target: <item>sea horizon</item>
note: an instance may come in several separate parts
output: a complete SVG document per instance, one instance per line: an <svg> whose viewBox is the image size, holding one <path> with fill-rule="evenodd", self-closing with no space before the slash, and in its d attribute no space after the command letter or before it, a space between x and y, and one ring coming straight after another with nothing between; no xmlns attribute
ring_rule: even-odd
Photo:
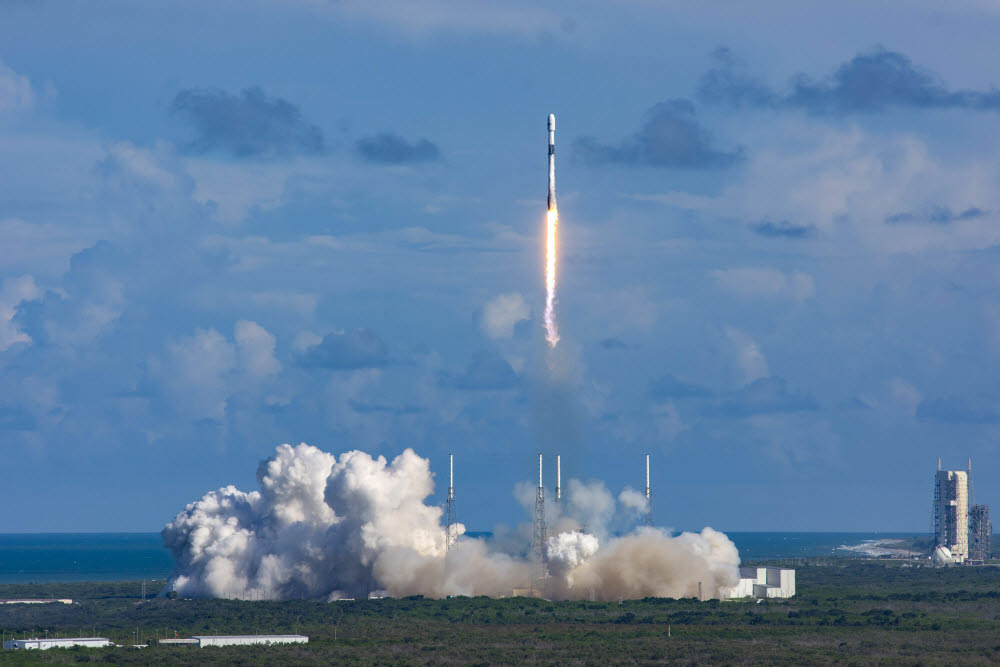
<svg viewBox="0 0 1000 667"><path fill-rule="evenodd" d="M159 532L121 532L51 533L0 533L0 584L46 583L90 581L128 581L166 579L172 572L174 563L170 553L163 545ZM871 557L893 553L891 540L911 540L929 537L927 532L841 531L733 531L725 533L736 545L742 562L819 557ZM489 539L493 533L489 531L467 531L467 536Z"/></svg>

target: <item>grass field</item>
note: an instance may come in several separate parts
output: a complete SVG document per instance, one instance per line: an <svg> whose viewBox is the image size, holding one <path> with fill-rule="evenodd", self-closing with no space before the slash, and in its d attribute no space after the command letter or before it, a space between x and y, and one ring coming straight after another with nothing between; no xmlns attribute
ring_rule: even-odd
<svg viewBox="0 0 1000 667"><path fill-rule="evenodd" d="M526 664L760 663L995 663L1000 661L1000 567L944 568L901 567L899 562L848 560L797 566L798 596L790 601L771 602L650 599L607 603L546 601L526 598L392 599L327 603L314 601L253 602L230 600L154 599L140 602L140 583L0 585L0 597L72 597L78 604L0 606L0 627L8 634L77 636L97 634L121 643L152 642L148 648L64 649L41 652L4 652L4 664L111 662L121 664ZM206 648L156 646L156 637L199 634L301 633L311 637L308 645Z"/></svg>

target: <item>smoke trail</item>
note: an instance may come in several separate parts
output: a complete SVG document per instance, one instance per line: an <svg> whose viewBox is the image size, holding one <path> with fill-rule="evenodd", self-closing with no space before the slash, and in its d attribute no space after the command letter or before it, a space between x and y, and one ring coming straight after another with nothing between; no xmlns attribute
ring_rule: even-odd
<svg viewBox="0 0 1000 667"><path fill-rule="evenodd" d="M547 211L546 238L546 303L544 316L546 331L546 339L551 349L558 344L560 338L555 315L557 255L558 229L558 211L554 206Z"/></svg>
<svg viewBox="0 0 1000 667"><path fill-rule="evenodd" d="M165 590L185 596L284 599L303 597L329 599L366 596L370 591L383 590L392 596L511 595L515 589L530 587L533 569L523 556L529 544L511 544L505 552L497 543L464 537L465 526L455 526L458 539L446 558L442 508L424 503L434 488L429 462L408 449L391 461L354 450L336 457L304 443L295 447L283 445L257 469L260 490L247 493L230 486L209 493L180 512L162 531L165 546L172 552L176 565ZM564 516L555 511L546 551L549 575L542 585L542 594L549 599L602 599L695 595L700 581L706 596L717 596L738 581L739 554L730 540L711 528L674 537L654 529L640 529L623 537L609 538L606 524L614 514L614 497L599 483L569 482Z"/></svg>

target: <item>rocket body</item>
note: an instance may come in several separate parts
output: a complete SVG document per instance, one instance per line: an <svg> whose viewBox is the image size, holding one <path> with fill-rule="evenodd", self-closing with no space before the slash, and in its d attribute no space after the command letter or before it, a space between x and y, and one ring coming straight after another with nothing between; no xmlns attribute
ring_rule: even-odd
<svg viewBox="0 0 1000 667"><path fill-rule="evenodd" d="M548 210L556 210L555 181L555 142L554 138L555 126L555 119L554 114L549 114L548 119Z"/></svg>

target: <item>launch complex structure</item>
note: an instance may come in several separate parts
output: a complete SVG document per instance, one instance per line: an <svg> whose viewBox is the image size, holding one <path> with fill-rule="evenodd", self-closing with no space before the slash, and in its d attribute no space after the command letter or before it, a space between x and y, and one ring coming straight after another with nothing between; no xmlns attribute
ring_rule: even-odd
<svg viewBox="0 0 1000 667"><path fill-rule="evenodd" d="M942 470L940 457L935 475L932 518L932 532L934 539L934 558L941 563L982 563L992 557L991 548L992 529L989 504L974 504L971 457L966 471L956 470Z"/></svg>
<svg viewBox="0 0 1000 667"><path fill-rule="evenodd" d="M533 517L533 532L530 552L533 566L532 589L540 588L547 575L546 547L548 532L545 509L545 491L543 477L543 454L538 454L538 485L536 490ZM453 454L449 454L449 482L445 504L445 536L446 560L456 540L455 527L457 523L456 497L454 483L454 461ZM645 506L642 518L642 526L653 527L650 476L650 456L647 452L645 456ZM556 454L556 483L554 500L558 507L563 501L561 481L561 455Z"/></svg>

